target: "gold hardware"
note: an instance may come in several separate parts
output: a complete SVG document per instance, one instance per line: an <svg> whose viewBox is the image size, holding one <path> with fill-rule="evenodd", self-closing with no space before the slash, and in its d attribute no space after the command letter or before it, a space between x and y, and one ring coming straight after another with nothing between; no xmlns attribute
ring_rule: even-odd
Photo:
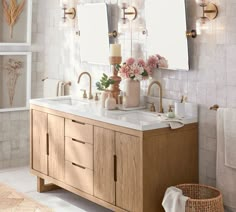
<svg viewBox="0 0 236 212"><path fill-rule="evenodd" d="M70 86L73 84L69 81L67 82L66 83L65 81L64 86L68 86L66 85Z"/></svg>
<svg viewBox="0 0 236 212"><path fill-rule="evenodd" d="M148 88L147 96L150 96L151 87L155 84L157 84L159 86L160 92L159 91L160 95L160 102L159 109L159 113L163 113L164 112L162 104L162 87L160 82L158 81L154 81L152 82L151 82Z"/></svg>
<svg viewBox="0 0 236 212"><path fill-rule="evenodd" d="M155 106L153 102L151 103L148 102L148 104L151 104L150 108L150 112L156 112Z"/></svg>
<svg viewBox="0 0 236 212"><path fill-rule="evenodd" d="M44 81L48 79L48 77L44 78L41 80Z"/></svg>
<svg viewBox="0 0 236 212"><path fill-rule="evenodd" d="M87 94L85 89L81 89L82 92L83 90L83 98L87 99L85 98L87 98Z"/></svg>
<svg viewBox="0 0 236 212"><path fill-rule="evenodd" d="M85 125L85 123L74 120L72 120L73 123L82 124L80 125Z"/></svg>
<svg viewBox="0 0 236 212"><path fill-rule="evenodd" d="M216 18L218 14L218 8L215 4L211 3L210 2L207 6L203 7L203 17L206 17L210 20L212 20Z"/></svg>
<svg viewBox="0 0 236 212"><path fill-rule="evenodd" d="M220 106L216 104L214 105L209 108L210 110L214 110L217 111L219 107Z"/></svg>
<svg viewBox="0 0 236 212"><path fill-rule="evenodd" d="M99 94L101 93L96 93L94 98L96 102L97 101L99 100L98 95Z"/></svg>
<svg viewBox="0 0 236 212"><path fill-rule="evenodd" d="M189 37L196 38L197 37L197 33L196 30L191 30L190 32L186 32L186 36Z"/></svg>
<svg viewBox="0 0 236 212"><path fill-rule="evenodd" d="M127 20L131 21L136 19L137 15L137 9L135 7L131 6L127 7L126 4L122 4L124 5L120 8L123 10L122 14L122 18L120 19L122 19L124 24L125 24Z"/></svg>
<svg viewBox="0 0 236 212"><path fill-rule="evenodd" d="M78 79L78 83L79 83L82 76L83 75L88 75L89 79L89 95L88 99L93 99L92 92L92 79L91 75L87 72L83 72L79 75Z"/></svg>
<svg viewBox="0 0 236 212"><path fill-rule="evenodd" d="M67 17L72 20L75 19L76 15L76 9L74 8L69 8L68 10L64 4L64 7L62 8L63 12L63 17L61 18L65 21L63 22L66 22L66 19Z"/></svg>
<svg viewBox="0 0 236 212"><path fill-rule="evenodd" d="M117 31L115 30L112 32L108 33L109 37L111 37L116 38L118 35Z"/></svg>

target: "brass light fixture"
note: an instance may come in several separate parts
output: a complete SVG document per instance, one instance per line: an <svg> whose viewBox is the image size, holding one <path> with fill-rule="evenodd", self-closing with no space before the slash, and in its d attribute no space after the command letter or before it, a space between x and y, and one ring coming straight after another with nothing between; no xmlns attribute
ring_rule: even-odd
<svg viewBox="0 0 236 212"><path fill-rule="evenodd" d="M62 11L63 9L63 18L62 16L63 22L66 22L67 18L72 19L70 20L74 20L76 16L76 9L72 7L73 8L67 8L66 4L63 4Z"/></svg>
<svg viewBox="0 0 236 212"><path fill-rule="evenodd" d="M126 3L122 3L121 10L122 10L122 14L121 18L123 22L123 24L126 24L128 20L131 21L136 19L137 15L137 10L136 8L132 6L128 6Z"/></svg>
<svg viewBox="0 0 236 212"><path fill-rule="evenodd" d="M197 33L196 30L191 30L190 32L188 31L186 32L186 36L189 37L196 38L197 37Z"/></svg>
<svg viewBox="0 0 236 212"><path fill-rule="evenodd" d="M212 3L208 0L196 0L196 2L201 8L202 6L202 15L198 20L197 18L196 24L197 34L201 34L201 32L209 29L209 25L210 21L215 19L217 17L218 13L218 7L214 4Z"/></svg>

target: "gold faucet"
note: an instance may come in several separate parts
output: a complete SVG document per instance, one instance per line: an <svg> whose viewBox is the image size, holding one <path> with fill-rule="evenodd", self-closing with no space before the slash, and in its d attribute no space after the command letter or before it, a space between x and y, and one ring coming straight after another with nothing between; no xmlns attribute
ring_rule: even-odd
<svg viewBox="0 0 236 212"><path fill-rule="evenodd" d="M164 111L163 112L162 99L162 87L160 82L158 81L155 81L151 82L148 88L147 96L150 96L151 87L155 84L157 84L159 86L160 92L160 102L159 109L159 113L163 113Z"/></svg>
<svg viewBox="0 0 236 212"><path fill-rule="evenodd" d="M88 75L89 79L89 84L90 82L89 87L89 95L88 99L93 99L92 92L92 79L91 75L87 72L83 72L79 75L78 79L78 83L80 83L80 78L81 80L82 75Z"/></svg>

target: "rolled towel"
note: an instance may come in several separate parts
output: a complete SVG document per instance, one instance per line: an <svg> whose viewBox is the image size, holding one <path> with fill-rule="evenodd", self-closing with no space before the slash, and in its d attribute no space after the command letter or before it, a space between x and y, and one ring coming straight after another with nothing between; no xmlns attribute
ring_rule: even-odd
<svg viewBox="0 0 236 212"><path fill-rule="evenodd" d="M162 204L162 205L165 210L165 212L185 212L186 201L190 198L185 196L184 196L181 190L175 187L169 187L166 191L164 197Z"/></svg>

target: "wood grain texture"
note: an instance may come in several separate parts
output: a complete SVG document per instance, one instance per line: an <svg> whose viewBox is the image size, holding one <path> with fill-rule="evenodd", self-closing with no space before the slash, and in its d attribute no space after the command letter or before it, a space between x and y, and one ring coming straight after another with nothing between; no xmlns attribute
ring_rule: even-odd
<svg viewBox="0 0 236 212"><path fill-rule="evenodd" d="M173 131L166 134L162 134L148 137L143 142L143 155L144 159L143 164L143 179L144 195L143 193L144 201L144 207L143 211L153 212L160 211L164 211L161 205L164 195L166 189L170 186L174 186L178 184L185 183L198 183L198 134L196 126L195 129L188 130Z"/></svg>
<svg viewBox="0 0 236 212"><path fill-rule="evenodd" d="M71 164L73 163L71 162L66 161L65 172L65 182L70 185L76 188L89 194L93 195L93 171L89 169L80 167L75 164Z"/></svg>
<svg viewBox="0 0 236 212"><path fill-rule="evenodd" d="M72 138L66 137L65 140L65 157L67 161L73 162L80 165L90 169L93 170L93 145L92 145L88 143L83 143L73 140Z"/></svg>
<svg viewBox="0 0 236 212"><path fill-rule="evenodd" d="M82 117L55 110L50 109L48 108L35 105L32 104L30 105L31 109L39 110L43 112L59 116L64 117L67 119L72 120L92 125L101 127L128 134L136 136L143 136L143 132L141 131L115 125L108 123L103 122L95 120Z"/></svg>
<svg viewBox="0 0 236 212"><path fill-rule="evenodd" d="M32 159L32 163L33 169L34 169L42 173L47 175L48 173L48 166L47 147L47 113L42 112L34 110L32 112L32 123L31 127L32 141L31 147L32 145L32 153L31 151Z"/></svg>
<svg viewBox="0 0 236 212"><path fill-rule="evenodd" d="M65 177L65 150L64 131L65 127L64 122L64 118L49 114L48 115L48 125L49 145L49 175L59 180L63 181Z"/></svg>
<svg viewBox="0 0 236 212"><path fill-rule="evenodd" d="M142 211L142 165L141 142L139 137L132 136L125 134L116 132L116 144L117 166L117 171L116 194L116 205L126 210L134 212L138 212Z"/></svg>
<svg viewBox="0 0 236 212"><path fill-rule="evenodd" d="M47 176L39 172L32 169L30 171L32 174L44 179L47 181L51 182L56 185L60 186L60 187L65 189L76 194L93 202L109 209L116 212L127 212L126 210L116 207L116 206L109 203L101 199L89 194L78 189L65 183L66 182L59 181L49 176Z"/></svg>
<svg viewBox="0 0 236 212"><path fill-rule="evenodd" d="M73 138L78 140L81 141L88 143L93 144L93 126L80 121L74 120L66 119L65 124L65 136Z"/></svg>
<svg viewBox="0 0 236 212"><path fill-rule="evenodd" d="M37 191L40 193L54 190L59 189L60 189L60 187L51 183L49 184L45 184L45 180L39 177L37 177Z"/></svg>
<svg viewBox="0 0 236 212"><path fill-rule="evenodd" d="M115 191L114 170L114 163L113 159L115 152L115 135L114 131L98 127L94 127L94 182L94 195L99 198L110 203L115 204Z"/></svg>

